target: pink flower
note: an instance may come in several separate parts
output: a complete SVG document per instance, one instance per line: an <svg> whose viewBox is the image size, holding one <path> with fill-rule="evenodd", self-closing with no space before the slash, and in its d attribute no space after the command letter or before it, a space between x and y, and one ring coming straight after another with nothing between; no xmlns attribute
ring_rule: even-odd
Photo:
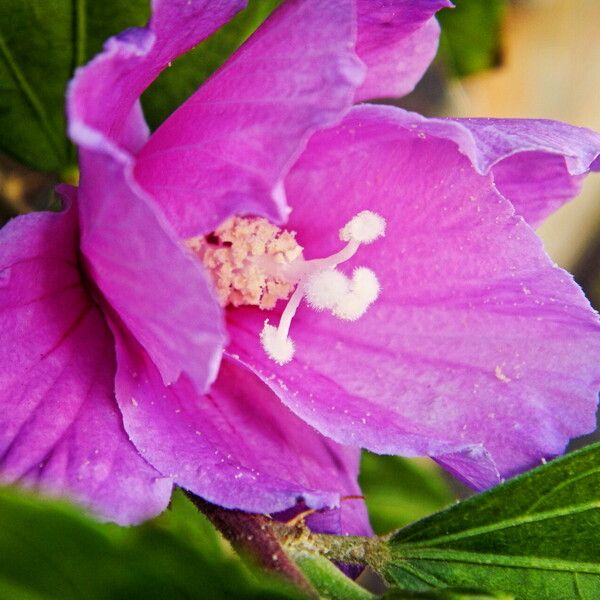
<svg viewBox="0 0 600 600"><path fill-rule="evenodd" d="M525 219L537 221L576 192L577 183L600 152L600 136L586 130L544 122L428 120L396 108L352 105L355 101L409 92L435 53L439 29L432 15L447 1L399 0L386 3L304 0L286 2L232 58L149 138L140 109L139 95L170 61L222 25L243 3L155 0L151 25L109 39L102 54L78 72L68 95L70 135L80 148L81 186L62 191L70 200L64 213L19 216L0 233L1 379L0 467L3 478L68 494L121 524L139 521L165 508L173 482L215 503L256 512L282 512L301 500L311 508L338 507L342 497L359 493L356 481L360 446L377 452L431 456L474 487L484 487L563 450L568 438L592 430L598 382L598 320L570 276L552 265ZM314 525L332 532L368 533L363 503L351 501L315 518ZM223 311L218 301L241 305Z"/></svg>

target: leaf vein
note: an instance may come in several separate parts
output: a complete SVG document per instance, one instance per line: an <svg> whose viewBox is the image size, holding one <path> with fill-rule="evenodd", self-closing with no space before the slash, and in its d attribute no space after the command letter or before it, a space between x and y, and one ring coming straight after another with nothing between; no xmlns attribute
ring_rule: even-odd
<svg viewBox="0 0 600 600"><path fill-rule="evenodd" d="M59 157L62 157L62 153L61 148L55 133L49 122L48 116L43 106L9 49L3 36L0 33L0 55L4 60L9 71L12 75L40 122L50 144L54 149Z"/></svg>

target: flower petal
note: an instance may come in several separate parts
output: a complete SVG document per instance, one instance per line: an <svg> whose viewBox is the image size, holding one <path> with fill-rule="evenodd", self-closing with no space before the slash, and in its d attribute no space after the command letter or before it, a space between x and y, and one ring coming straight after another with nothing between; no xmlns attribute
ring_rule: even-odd
<svg viewBox="0 0 600 600"><path fill-rule="evenodd" d="M352 0L309 0L299 1L291 0L280 7L213 77L209 80L156 131L138 156L135 175L141 186L156 197L167 217L182 237L189 237L210 231L233 213L258 213L279 222L286 217L288 210L281 180L312 132L339 120L351 105L355 89L362 81L363 69L354 52L355 19Z"/></svg>
<svg viewBox="0 0 600 600"><path fill-rule="evenodd" d="M214 295L213 286L200 264L184 247L146 196L131 180L129 158L115 151L112 156L83 147L80 152L81 178L79 191L81 230L81 246L89 272L103 296L145 348L159 369L166 384L174 383L183 372L188 375L199 392L203 392L216 377L225 338L221 308Z"/></svg>
<svg viewBox="0 0 600 600"><path fill-rule="evenodd" d="M223 362L218 378L208 394L198 397L184 377L169 388L164 386L152 362L134 340L113 323L113 330L118 338L117 345L118 369L116 383L117 398L124 418L125 428L143 456L163 473L168 473L178 485L218 505L254 512L268 513L285 510L304 500L307 506L315 508L334 507L355 483L355 456L352 450L344 448L321 436L294 416L264 384L245 369L229 359Z"/></svg>
<svg viewBox="0 0 600 600"><path fill-rule="evenodd" d="M404 95L412 91L432 61L437 51L440 31L439 25L433 15L443 7L452 7L452 3L447 0L367 0L357 0L358 28L357 53L367 67L367 77L356 93L355 101L386 97L396 97Z"/></svg>
<svg viewBox="0 0 600 600"><path fill-rule="evenodd" d="M350 498L346 499L342 498L342 503L338 508L324 509L306 517L306 523L313 532L345 536L349 535L372 536L373 532L369 522L365 501L358 498Z"/></svg>
<svg viewBox="0 0 600 600"><path fill-rule="evenodd" d="M132 154L146 139L129 119L141 92L171 60L210 34L245 4L241 0L231 0L217 3L198 0L154 0L153 17L148 27L127 30L106 43L104 52L77 72L68 93L69 133L80 149L81 182L79 192L82 249L95 283L108 302L146 349L158 367L166 384L176 381L184 371L199 391L204 391L216 376L225 337L220 309L210 283L201 267L185 250L153 203L132 179Z"/></svg>
<svg viewBox="0 0 600 600"><path fill-rule="evenodd" d="M40 213L16 218L0 230L0 480L36 486L50 493L64 495L80 502L102 517L125 524L138 522L162 512L170 499L171 484L140 457L125 433L113 393L115 365L113 340L101 314L84 288L78 263L76 210L72 207L60 214Z"/></svg>
<svg viewBox="0 0 600 600"><path fill-rule="evenodd" d="M139 101L140 95L170 62L200 42L226 22L245 6L245 0L223 0L216 2L209 0L152 0L152 19L146 28L131 28L105 42L104 51L83 68L79 68L69 90L68 101L69 131L77 142L83 131L99 132L117 146L130 152L136 152L146 140L149 132L144 120Z"/></svg>
<svg viewBox="0 0 600 600"><path fill-rule="evenodd" d="M370 524L366 506L358 481L360 467L361 453L360 449L339 446L334 443L330 442L330 446L338 456L333 460L339 464L338 473L339 492L343 492L340 505L334 508L325 508L307 516L305 522L313 532L337 535L355 535L370 536L374 534ZM274 515L279 521L287 522L307 510L305 505L299 505L284 512Z"/></svg>
<svg viewBox="0 0 600 600"><path fill-rule="evenodd" d="M579 192L582 177L594 168L593 163L600 154L600 135L593 131L554 121L521 119L428 119L418 114L398 111L398 120L411 127L428 135L452 140L468 156L479 173L492 173L497 188L514 206L517 213L524 217L531 225L537 226L549 215Z"/></svg>
<svg viewBox="0 0 600 600"><path fill-rule="evenodd" d="M361 493L359 488L357 491L351 495L357 497L342 497L340 506L336 508L322 510L307 517L306 522L310 529L315 532L336 535L351 535L370 536L374 534L370 524L365 501L359 497ZM354 451L358 454L361 452L357 449Z"/></svg>
<svg viewBox="0 0 600 600"><path fill-rule="evenodd" d="M381 296L359 321L347 323L301 305L290 330L297 350L293 360L282 368L267 359L258 340L265 314L253 309L229 311L231 342L229 349L265 380L294 412L325 435L341 443L366 447L376 452L436 456L479 488L538 463L541 458L562 452L569 438L593 430L599 378L600 325L589 304L570 276L552 264L531 228L513 214L512 206L496 192L490 177L478 175L453 143L405 128L402 115L395 107L356 107L340 126L315 135L286 182L293 209L288 227L295 230L308 258L330 255L341 247L336 233L353 215L366 208L387 218L386 238L361 249L346 268L362 264L374 270L381 282Z"/></svg>

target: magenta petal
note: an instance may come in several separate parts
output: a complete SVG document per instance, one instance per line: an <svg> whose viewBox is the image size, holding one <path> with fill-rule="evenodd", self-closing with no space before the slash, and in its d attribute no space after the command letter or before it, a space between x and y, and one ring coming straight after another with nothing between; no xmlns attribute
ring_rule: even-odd
<svg viewBox="0 0 600 600"><path fill-rule="evenodd" d="M335 449L337 454L335 462L339 461L338 478L340 488L344 493L339 506L334 508L326 508L305 517L305 522L313 532L323 533L335 535L353 535L372 536L373 532L369 519L366 505L357 479L360 469L361 449L338 446L330 441L329 446ZM306 506L300 505L283 513L275 515L278 520L287 521L306 510Z"/></svg>
<svg viewBox="0 0 600 600"><path fill-rule="evenodd" d="M310 529L315 532L336 535L353 535L370 536L374 534L370 524L365 501L357 497L354 498L343 498L339 507L335 508L322 510L307 517L306 522ZM356 494L358 497L361 493L359 489ZM359 455L359 449L355 451Z"/></svg>
<svg viewBox="0 0 600 600"><path fill-rule="evenodd" d="M291 0L278 9L221 69L210 79L155 132L138 156L135 175L141 186L156 197L166 215L183 238L209 231L233 213L256 213L280 221L288 215L282 179L291 163L301 150L310 134L318 128L337 122L351 105L355 89L362 81L363 69L354 53L355 18L352 0Z"/></svg>
<svg viewBox="0 0 600 600"><path fill-rule="evenodd" d="M329 441L330 447L338 449L336 463L339 459L338 479L341 490L345 491L338 507L330 508L325 508L304 517L304 522L312 532L336 535L372 536L373 532L369 519L366 504L357 480L360 466L361 451L357 448L344 448ZM302 503L286 511L274 514L273 518L283 522L288 522L306 512L306 505ZM353 565L339 565L347 575L356 578L364 568Z"/></svg>
<svg viewBox="0 0 600 600"><path fill-rule="evenodd" d="M228 313L232 342L229 348L268 383L294 412L325 435L347 445L362 446L381 453L436 456L474 485L482 486L538 463L544 457L562 452L569 438L593 430L599 380L600 329L597 317L570 276L552 264L532 230L513 214L512 207L495 189L490 177L477 174L455 144L404 127L403 113L391 107L355 107L340 126L315 135L285 183L293 210L289 223L309 257L329 255L341 247L336 232L351 216L366 208L379 212L388 220L387 237L361 249L345 271L358 264L373 268L381 281L382 295L364 317L352 324L301 306L289 332L297 347L291 363L279 368L266 357L257 339L265 317L258 309L233 310Z"/></svg>
<svg viewBox="0 0 600 600"><path fill-rule="evenodd" d="M454 141L463 153L468 156L479 173L492 172L497 189L513 204L517 213L524 217L530 224L536 226L555 210L578 193L582 177L594 168L593 163L600 154L600 135L593 131L559 122L546 120L510 119L428 119L418 114L398 111L396 118L406 126L413 128L426 134Z"/></svg>
<svg viewBox="0 0 600 600"><path fill-rule="evenodd" d="M104 51L87 65L78 70L69 90L68 99L69 128L73 138L78 138L82 129L100 133L116 145L130 152L136 152L148 138L148 130L142 115L139 98L145 89L172 60L197 44L221 26L246 4L245 0L223 0L216 2L209 0L152 0L152 18L147 28L132 28L108 40L105 44Z"/></svg>
<svg viewBox="0 0 600 600"><path fill-rule="evenodd" d="M492 486L502 481L503 477L490 453L481 445L474 445L456 452L445 454L440 454L435 456L435 461L445 469L471 487L477 489L484 489Z"/></svg>
<svg viewBox="0 0 600 600"><path fill-rule="evenodd" d="M441 8L453 6L448 0L371 0L357 0L358 28L357 53L367 67L367 76L363 84L356 92L356 101L385 97L397 97L409 93L421 78L436 54L441 29L433 16Z"/></svg>
<svg viewBox="0 0 600 600"><path fill-rule="evenodd" d="M169 500L171 484L140 457L125 433L113 393L115 364L113 340L100 312L84 289L78 263L76 211L71 207L67 212L56 214L42 213L18 217L0 230L0 415L0 480L5 483L17 482L27 485L35 485L48 492L67 496L80 502L102 517L125 524L138 522L162 512Z"/></svg>
<svg viewBox="0 0 600 600"><path fill-rule="evenodd" d="M223 363L217 380L207 395L197 396L185 378L168 387L164 386L153 364L135 342L115 326L113 330L119 337L117 345L118 369L116 381L116 392L127 432L143 456L163 473L168 473L178 485L216 504L253 512L278 512L291 507L303 500L307 506L317 508L338 506L340 497L356 491L356 460L354 451L340 446L324 438L293 415L261 381L243 368L228 360Z"/></svg>
<svg viewBox="0 0 600 600"><path fill-rule="evenodd" d="M522 216L534 227L542 223L544 219L573 198L579 193L584 175L570 175L563 156L541 152L526 152L510 156L496 164L492 169L495 183L498 190L508 199L512 202L516 212Z"/></svg>
<svg viewBox="0 0 600 600"><path fill-rule="evenodd" d="M239 0L232 0L217 3L197 0L154 0L152 20L148 28L131 29L108 41L103 52L85 67L79 70L68 92L69 134L80 150L81 182L79 192L82 250L96 286L154 360L166 384L177 380L184 371L199 391L204 391L216 376L224 339L221 311L201 266L188 254L150 200L132 179L132 159L129 153L137 149L146 138L131 123L140 123L137 102L139 95L168 62L211 33L245 4ZM133 122L130 118L132 109L137 116Z"/></svg>
<svg viewBox="0 0 600 600"><path fill-rule="evenodd" d="M311 531L324 534L348 536L348 535L365 536L373 536L373 531L370 525L366 505L364 500L357 498L352 498L346 499L342 498L340 506L336 508L326 509L321 510L307 517L305 521Z"/></svg>
<svg viewBox="0 0 600 600"><path fill-rule="evenodd" d="M222 311L214 296L212 286L199 262L184 248L141 190L131 181L129 160L115 152L115 157L83 147L80 152L82 172L79 191L81 228L81 247L94 282L104 297L151 356L167 385L175 381L185 372L199 391L204 391L216 376L225 339Z"/></svg>

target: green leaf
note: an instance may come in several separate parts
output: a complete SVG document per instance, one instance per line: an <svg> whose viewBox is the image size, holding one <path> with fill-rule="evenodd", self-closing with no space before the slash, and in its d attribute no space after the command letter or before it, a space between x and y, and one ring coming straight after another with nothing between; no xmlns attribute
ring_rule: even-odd
<svg viewBox="0 0 600 600"><path fill-rule="evenodd" d="M501 27L504 14L505 0L454 0L455 9L439 11L438 18L442 28L442 35L440 45L440 52L452 74L459 76L466 76L498 64L500 55Z"/></svg>
<svg viewBox="0 0 600 600"><path fill-rule="evenodd" d="M418 591L439 587L482 587L515 595L520 600L552 600L561 599L598 600L600 594L600 444L596 444L529 472L489 491L398 531L388 540L392 558L384 570L385 577L400 587Z"/></svg>
<svg viewBox="0 0 600 600"><path fill-rule="evenodd" d="M384 533L428 515L449 505L454 499L441 470L433 462L420 459L407 459L390 456L382 456L364 452L362 458L360 477L361 488L365 496L372 525L377 533Z"/></svg>
<svg viewBox="0 0 600 600"><path fill-rule="evenodd" d="M497 594L478 591L474 590L454 589L437 590L424 592L414 592L392 588L383 595L381 600L514 600L514 596L510 596L505 594Z"/></svg>
<svg viewBox="0 0 600 600"><path fill-rule="evenodd" d="M157 519L138 527L126 528L99 524L65 503L47 501L6 488L0 491L0 598L22 598L28 600L79 600L83 598L98 600L143 600L207 598L216 599L244 598L301 600L299 594L282 582L258 573L250 573L245 565L224 545L211 525L181 496L175 497L173 508Z"/></svg>
<svg viewBox="0 0 600 600"><path fill-rule="evenodd" d="M172 66L164 71L142 96L144 111L150 127L154 129L159 125L215 71L219 68L232 53L247 39L282 0L251 0L245 10L241 12L231 21L194 49L177 59Z"/></svg>
<svg viewBox="0 0 600 600"><path fill-rule="evenodd" d="M316 554L300 553L292 555L296 563L317 591L323 600L374 600L375 596L360 586L341 572L334 564L322 556Z"/></svg>
<svg viewBox="0 0 600 600"><path fill-rule="evenodd" d="M83 63L100 50L105 39L127 27L144 24L148 15L148 0L109 1L95 2L91 0L3 0L0 4L0 132L0 149L19 161L40 170L58 173L74 163L74 152L67 139L64 102L66 85L76 66Z"/></svg>

